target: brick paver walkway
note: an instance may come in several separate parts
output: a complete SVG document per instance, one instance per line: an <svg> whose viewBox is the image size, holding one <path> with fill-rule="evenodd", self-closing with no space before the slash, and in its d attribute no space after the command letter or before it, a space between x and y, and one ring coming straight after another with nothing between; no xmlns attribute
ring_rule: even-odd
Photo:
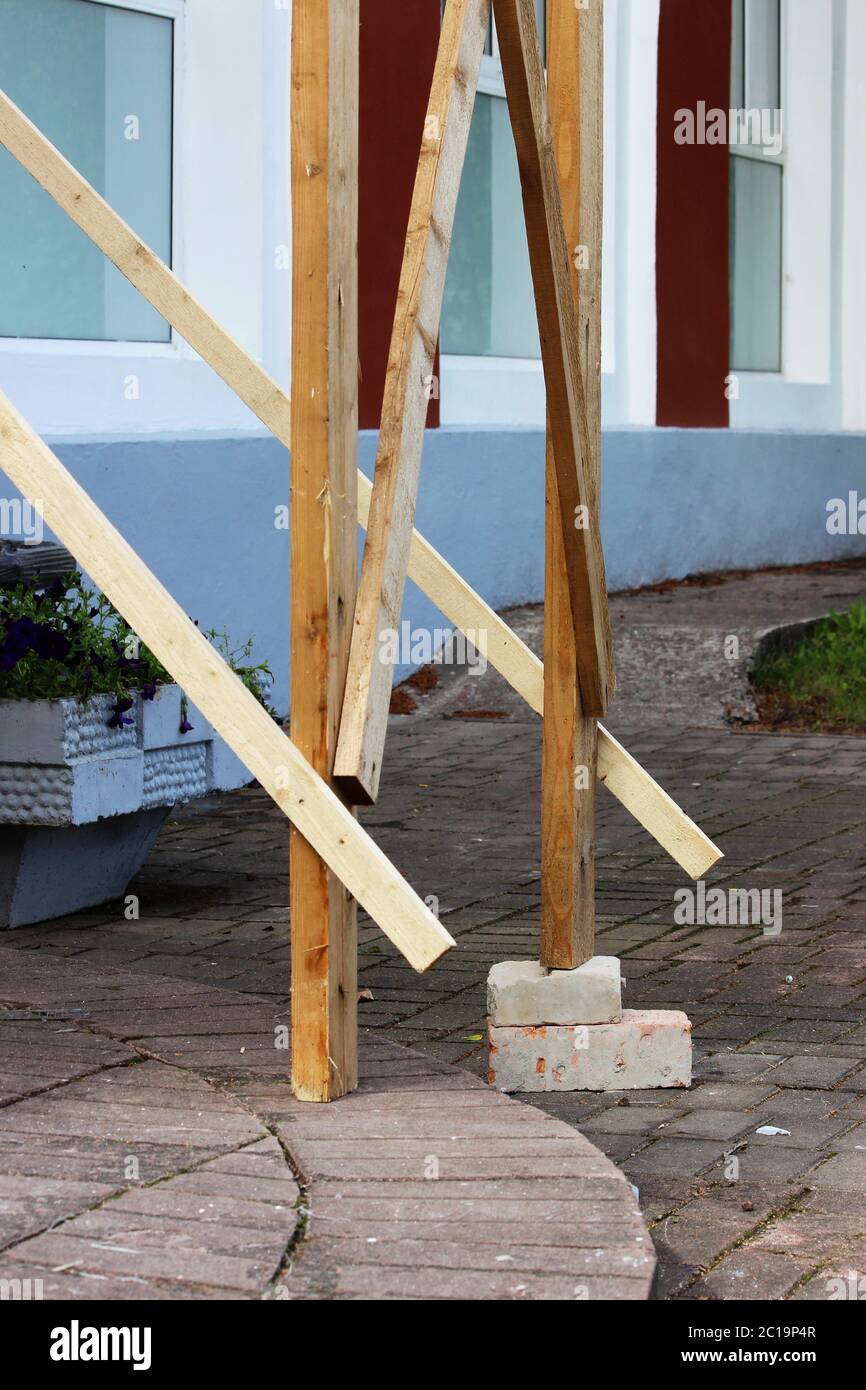
<svg viewBox="0 0 866 1390"><path fill-rule="evenodd" d="M570 1125L494 1092L474 1076L388 1041L363 1036L360 1089L338 1106L304 1106L293 1099L286 1077L291 1057L277 1045L286 1012L248 993L67 959L62 968L39 952L0 950L0 998L16 1003L0 1010L0 1280L18 1280L48 1298L289 1298L645 1299L656 1260L630 1186L610 1161Z"/></svg>
<svg viewBox="0 0 866 1390"><path fill-rule="evenodd" d="M586 1133L637 1186L659 1257L658 1296L688 1298L827 1298L829 1278L866 1269L866 740L727 731L720 722L729 678L718 676L719 696L693 716L711 727L691 727L680 702L690 676L680 668L673 713L665 707L666 681L647 664L639 728L630 722L637 696L626 691L609 724L633 752L721 845L727 856L709 877L714 886L782 890L784 919L779 937L751 925L678 926L673 893L688 881L606 792L599 802L598 950L622 957L629 1007L684 1008L695 1023L696 1079L692 1091L532 1097L532 1106ZM370 923L361 932L362 1021L380 1038L482 1075L486 974L492 962L537 954L540 729L537 719L517 709L497 722L436 717L424 711L394 722L380 803L363 820L422 894L435 896L459 947L425 977L415 976ZM285 822L257 790L191 808L171 823L135 887L141 920L126 921L121 907L8 934L2 948L48 962L61 982L62 964L129 970L141 983L141 1027L149 1027L148 976L269 1001L272 1017L287 1007ZM683 632L740 633L746 650L763 603L748 602L748 579L725 585L616 599L617 622L627 625L632 603L645 652L653 652L648 609L657 597L660 625L669 631L672 603L681 614ZM770 623L840 605L862 588L862 569L772 577L776 600ZM714 643L680 642L681 662L723 661ZM228 1052L248 1044L242 1010L222 1031ZM168 1053L184 1030L181 1018L159 1043ZM476 709L499 707L476 688ZM759 1135L765 1125L788 1133Z"/></svg>

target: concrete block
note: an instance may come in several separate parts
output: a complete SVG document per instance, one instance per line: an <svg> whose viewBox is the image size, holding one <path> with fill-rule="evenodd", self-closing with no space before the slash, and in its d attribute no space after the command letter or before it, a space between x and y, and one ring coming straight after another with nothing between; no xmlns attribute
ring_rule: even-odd
<svg viewBox="0 0 866 1390"><path fill-rule="evenodd" d="M620 963L616 957L596 956L574 970L549 970L534 961L501 962L493 966L488 977L488 1014L494 1026L519 1026L595 1024L619 1021L622 1013Z"/></svg>
<svg viewBox="0 0 866 1390"><path fill-rule="evenodd" d="M144 863L170 810L165 807L74 827L0 826L0 927L13 928L50 919L124 897L127 886Z"/></svg>
<svg viewBox="0 0 866 1390"><path fill-rule="evenodd" d="M691 1023L685 1014L678 1011L624 1010L620 1022L592 1025L496 1026L488 1022L489 1083L502 1091L600 1091L688 1087L691 1083Z"/></svg>

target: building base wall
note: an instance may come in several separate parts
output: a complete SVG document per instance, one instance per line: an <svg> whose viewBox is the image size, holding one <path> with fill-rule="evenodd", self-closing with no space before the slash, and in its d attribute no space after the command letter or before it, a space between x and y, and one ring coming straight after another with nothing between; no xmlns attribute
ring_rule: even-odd
<svg viewBox="0 0 866 1390"><path fill-rule="evenodd" d="M708 571L823 561L866 555L866 536L828 534L827 505L831 498L846 498L863 476L866 435L725 430L634 429L604 432L602 522L609 588L617 590ZM283 712L288 706L289 616L289 533L284 524L290 495L287 451L269 436L253 434L49 440L65 463L201 627L225 627L238 642L254 635L256 657L268 659L277 678L274 703ZM427 433L417 527L495 608L542 600L544 541L544 434L535 429L450 428ZM410 583L403 613L414 628L445 627L444 619ZM371 476L377 435L361 432L360 464ZM0 499L18 495L0 475Z"/></svg>

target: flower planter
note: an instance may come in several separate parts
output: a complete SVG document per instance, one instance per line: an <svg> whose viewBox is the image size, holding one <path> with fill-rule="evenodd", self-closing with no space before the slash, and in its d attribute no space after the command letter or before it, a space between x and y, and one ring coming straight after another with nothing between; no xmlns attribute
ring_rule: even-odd
<svg viewBox="0 0 866 1390"><path fill-rule="evenodd" d="M123 728L108 727L115 698L100 694L83 705L75 700L41 701L0 700L0 929L32 924L121 897L144 862L171 807L214 791L239 788L252 780L244 766L192 705L186 716L193 729L181 733L181 691L174 685L161 687L151 702L136 696L130 714L133 723Z"/></svg>

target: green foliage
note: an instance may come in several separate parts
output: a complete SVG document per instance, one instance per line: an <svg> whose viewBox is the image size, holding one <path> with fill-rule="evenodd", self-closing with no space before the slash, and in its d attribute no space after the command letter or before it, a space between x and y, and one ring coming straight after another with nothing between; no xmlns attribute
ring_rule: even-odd
<svg viewBox="0 0 866 1390"><path fill-rule="evenodd" d="M92 591L79 573L73 573L36 591L23 583L0 591L0 698L32 700L84 699L97 694L113 695L116 704L109 724L118 728L132 722L127 713L136 694L153 700L159 686L173 683L170 675L139 639L105 596ZM267 691L273 679L267 663L251 662L252 640L234 649L226 632L212 631L205 634L247 687L267 709Z"/></svg>
<svg viewBox="0 0 866 1390"><path fill-rule="evenodd" d="M794 722L813 729L866 729L866 604L861 598L844 614L833 612L791 648L768 653L757 662L752 674L753 685L764 706L763 712L772 723Z"/></svg>

